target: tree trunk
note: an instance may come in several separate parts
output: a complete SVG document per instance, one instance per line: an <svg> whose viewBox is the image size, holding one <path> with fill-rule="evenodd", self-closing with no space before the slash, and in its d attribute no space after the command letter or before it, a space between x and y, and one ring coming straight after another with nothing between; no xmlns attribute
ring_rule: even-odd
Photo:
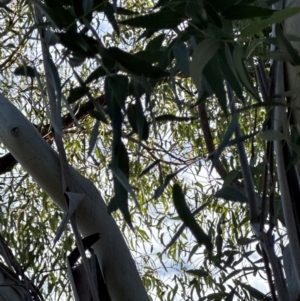
<svg viewBox="0 0 300 301"><path fill-rule="evenodd" d="M107 212L107 207L98 191L93 183L78 173L75 169L71 168L72 175L74 182L75 192L83 194L86 196L84 200L75 213L78 226L80 231L84 237L99 232L100 234L100 239L93 247L98 258L103 275L112 301L144 301L149 300L129 250L119 229L114 220ZM5 146L22 166L32 177L37 183L57 204L62 210L66 210L65 198L62 192L62 186L60 166L58 155L43 139L38 132L16 107L15 107L0 93L0 139Z"/></svg>

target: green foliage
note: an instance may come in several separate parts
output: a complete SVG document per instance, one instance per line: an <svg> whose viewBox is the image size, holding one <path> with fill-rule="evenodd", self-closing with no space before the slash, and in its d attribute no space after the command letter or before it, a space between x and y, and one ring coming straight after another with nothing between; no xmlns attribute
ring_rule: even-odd
<svg viewBox="0 0 300 301"><path fill-rule="evenodd" d="M65 147L69 163L98 187L108 204L108 213L113 215L121 228L139 268L142 280L152 300L267 300L271 298L252 286L250 276L265 277L262 255L257 250L257 239L253 237L249 221L248 199L245 194L241 163L235 146L243 144L249 160L256 193L261 193L267 184L263 180L267 157L267 142L278 140L286 141L293 151L292 164L299 159L299 139L266 127L269 108L279 103L270 97L268 104L261 101L261 92L258 88L257 61L262 58L265 73L270 71L269 57L275 56L294 65L299 65L299 55L279 25L276 26L277 39L269 40L270 26L298 13L300 8L289 8L275 12L265 0L263 6L258 5L262 1L238 0L160 0L154 5L144 1L120 1L119 7L107 1L79 1L48 1L30 0L45 14L45 23L40 26L55 34L56 39L49 43L55 70L59 76L56 89L57 97L61 93L72 110L70 115L67 105L62 108L62 119ZM37 285L46 282L41 288L47 300L72 300L66 273L65 258L74 247L73 237L68 228L56 248L52 247L52 240L63 215L47 196L37 187L20 166L16 165L11 171L1 170L1 209L0 220L4 235L26 271ZM36 33L33 12L29 4L16 2L13 14L5 10L0 10L0 23L4 29L1 40L1 86L5 94L27 117L49 143L53 143L47 114L46 75L40 66L41 48ZM276 211L273 218L277 233L276 251L285 244L285 229L280 222L280 192L275 184L267 189L268 198L274 193ZM228 100L229 86L233 91L239 112L231 116L231 105ZM237 138L232 137L238 125L244 134ZM278 52L270 52L272 43L278 45ZM41 75L38 83L34 67ZM26 77L30 77L34 84L28 83ZM1 148L2 155L8 151Z"/></svg>

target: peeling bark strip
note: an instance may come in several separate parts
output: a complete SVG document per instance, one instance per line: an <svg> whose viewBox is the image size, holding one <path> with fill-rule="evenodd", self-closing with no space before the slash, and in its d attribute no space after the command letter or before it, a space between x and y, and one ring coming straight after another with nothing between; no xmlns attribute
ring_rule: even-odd
<svg viewBox="0 0 300 301"><path fill-rule="evenodd" d="M149 299L138 273L137 269L121 233L114 220L107 212L107 207L98 191L91 181L82 176L75 169L70 168L72 176L74 179L75 192L84 194L85 198L76 212L76 220L81 234L85 237L95 233L101 233L101 238L93 247L96 254L112 301L148 301ZM66 210L65 198L62 192L61 174L59 160L57 153L49 146L36 129L10 101L0 94L0 140L8 149L12 155L32 177L42 189L44 189L60 208ZM12 135L11 131L12 127L18 127L18 131L17 135Z"/></svg>

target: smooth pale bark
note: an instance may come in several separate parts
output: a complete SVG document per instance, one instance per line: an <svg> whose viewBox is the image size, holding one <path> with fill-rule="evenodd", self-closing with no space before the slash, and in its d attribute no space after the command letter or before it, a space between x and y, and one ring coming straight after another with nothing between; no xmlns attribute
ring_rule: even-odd
<svg viewBox="0 0 300 301"><path fill-rule="evenodd" d="M84 194L86 197L79 207L76 212L76 220L80 231L84 237L99 232L101 237L100 239L93 247L101 265L101 267L108 289L112 301L144 301L149 300L129 250L119 229L114 220L107 212L107 207L98 191L91 181L79 174L76 170L72 168L72 174L74 182L75 192ZM11 104L7 98L0 94L0 140L22 166L32 177L37 183L55 202L62 210L66 211L66 206L64 197L62 193L62 187L60 165L58 155L43 139L37 131L32 125L15 106Z"/></svg>
<svg viewBox="0 0 300 301"><path fill-rule="evenodd" d="M299 136L300 134L300 66L293 66L289 63L286 63L287 81L288 89L294 91L293 95L291 98L292 118L291 122L293 127L297 130ZM299 38L300 34L299 30L300 28L300 14L298 14L284 21L283 25L285 33L295 36ZM300 260L299 249L296 252L293 247L290 245L293 260L294 262L294 268L296 268L296 274L298 281L298 292L300 292L300 267L299 258ZM285 7L300 7L300 0L285 0ZM295 42L291 42L292 45L297 51L300 55L300 42L299 41ZM297 165L298 175L299 180L300 164L298 161ZM296 258L296 254L298 255Z"/></svg>
<svg viewBox="0 0 300 301"><path fill-rule="evenodd" d="M297 129L298 134L300 134L300 84L299 86L300 80L300 66L293 66L286 62L287 80L288 90L294 90L294 94L291 98L292 116L292 122L293 126ZM300 14L298 14L292 17L291 17L284 21L284 29L285 33L299 37L300 35L299 29L300 27ZM296 0L285 0L285 7L293 7L300 6L300 0L294 1ZM298 41L296 42L291 42L294 48L300 53L300 42ZM298 171L300 170L300 166L298 163Z"/></svg>
<svg viewBox="0 0 300 301"><path fill-rule="evenodd" d="M290 273L294 275L294 277L287 277L290 300L298 300L297 297L300 291L300 250L296 222L294 218L293 208L287 181L281 141L274 141L277 164L278 177L282 200L282 204L285 218L289 241L289 252L290 256L285 256L284 265L286 274ZM275 130L285 129L287 131L289 122L294 130L295 128L300 135L300 92L299 88L300 78L299 74L300 70L300 66L293 66L289 63L284 64L285 70L282 69L277 75L278 80L282 78L281 84L282 88L277 81L276 86L276 93L281 93L287 90L293 90L293 95L290 99L291 111L291 120L287 120L286 116L286 112L284 108L280 107L275 107L275 116L274 120L275 124ZM285 34L289 34L299 37L300 19L300 14L298 14L284 21L283 25ZM285 0L285 7L300 6L300 0ZM290 42L299 53L300 49L300 42ZM299 176L300 164L297 163L298 176ZM284 83L288 85L284 88ZM282 79L285 74L286 78Z"/></svg>

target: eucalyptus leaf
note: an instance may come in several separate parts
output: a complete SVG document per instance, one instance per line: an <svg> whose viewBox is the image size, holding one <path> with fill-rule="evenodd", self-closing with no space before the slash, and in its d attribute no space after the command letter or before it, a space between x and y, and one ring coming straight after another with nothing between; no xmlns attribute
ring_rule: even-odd
<svg viewBox="0 0 300 301"><path fill-rule="evenodd" d="M285 138L284 134L276 130L267 130L259 134L260 137L265 140L270 141L280 140L284 140Z"/></svg>
<svg viewBox="0 0 300 301"><path fill-rule="evenodd" d="M150 172L156 165L160 163L160 162L159 158L158 160L156 160L148 166L140 173L139 177L141 177Z"/></svg>
<svg viewBox="0 0 300 301"><path fill-rule="evenodd" d="M119 23L126 25L134 27L138 27L150 29L154 30L165 29L171 29L176 27L183 21L184 21L182 14L179 13L174 11L167 10L165 11L163 10L155 13L151 13L143 16L140 16L122 21Z"/></svg>
<svg viewBox="0 0 300 301"><path fill-rule="evenodd" d="M241 31L241 37L251 36L261 31L272 24L278 23L284 21L284 20L297 14L300 12L300 7L295 7L291 8L286 8L282 10L279 10L273 13L269 18L258 20L253 21L245 28Z"/></svg>
<svg viewBox="0 0 300 301"><path fill-rule="evenodd" d="M246 196L242 193L233 187L229 186L227 186L222 188L215 193L215 197L225 199L223 200L228 200L236 202L244 203L248 203L248 200Z"/></svg>
<svg viewBox="0 0 300 301"><path fill-rule="evenodd" d="M110 23L117 34L118 35L120 35L120 32L119 27L115 18L115 12L114 8L110 3L105 1L103 4L103 8L105 15Z"/></svg>
<svg viewBox="0 0 300 301"><path fill-rule="evenodd" d="M180 43L175 44L173 48L174 56L180 69L183 73L184 74L188 75L189 73L189 52L186 46L183 42L178 42Z"/></svg>
<svg viewBox="0 0 300 301"><path fill-rule="evenodd" d="M192 269L188 270L185 272L194 276L195 276L202 278L200 277L206 277L210 274L208 272L202 269Z"/></svg>
<svg viewBox="0 0 300 301"><path fill-rule="evenodd" d="M245 67L244 62L244 55L242 47L238 45L236 45L233 52L233 59L236 70L239 77L241 81L245 86L248 91L256 98L254 99L260 100L258 93L255 90L252 83L249 75Z"/></svg>
<svg viewBox="0 0 300 301"><path fill-rule="evenodd" d="M272 300L271 298L266 296L266 295L255 288L251 286L246 284L240 283L241 286L246 290L247 290L252 297L258 300Z"/></svg>
<svg viewBox="0 0 300 301"><path fill-rule="evenodd" d="M153 66L149 63L135 56L116 47L111 47L107 49L107 50L109 54L120 66L121 67L128 72L139 76L143 76L151 78L159 78L164 76L168 76L168 72L162 70L157 67Z"/></svg>
<svg viewBox="0 0 300 301"><path fill-rule="evenodd" d="M216 150L213 158L212 167L213 169L213 167L219 158L222 152L228 145L230 139L236 128L238 124L239 118L239 114L234 114L232 117L232 119L226 131L220 144Z"/></svg>
<svg viewBox="0 0 300 301"><path fill-rule="evenodd" d="M89 87L85 86L79 86L81 87L77 87L70 89L68 98L67 99L69 104L76 102L76 101L85 96L86 96L89 91Z"/></svg>
<svg viewBox="0 0 300 301"><path fill-rule="evenodd" d="M217 97L219 103L222 109L226 116L227 116L227 95L224 86L224 77L222 72L220 68L220 64L217 55L210 60L204 68L203 71L205 78L212 89L214 93Z"/></svg>
<svg viewBox="0 0 300 301"><path fill-rule="evenodd" d="M166 36L166 34L162 33L164 34L161 34L157 36L151 40L149 42L146 47L146 50L151 51L156 51L160 50L161 47L164 40Z"/></svg>
<svg viewBox="0 0 300 301"><path fill-rule="evenodd" d="M88 156L90 156L96 144L99 132L99 121L97 120L94 125L92 130L89 142L89 145Z"/></svg>
<svg viewBox="0 0 300 301"><path fill-rule="evenodd" d="M237 20L253 18L258 17L267 17L271 16L274 12L274 10L269 9L256 6L241 4L236 4L238 5L231 6L226 9L222 12L223 17L227 19L233 20Z"/></svg>
<svg viewBox="0 0 300 301"><path fill-rule="evenodd" d="M192 60L190 64L190 72L192 79L198 90L199 91L201 91L202 85L202 72L207 63L211 60L218 50L220 46L220 42L216 40L211 38L207 38L198 44L196 48L194 49L192 57Z"/></svg>
<svg viewBox="0 0 300 301"><path fill-rule="evenodd" d="M129 104L127 110L127 114L129 122L133 130L136 134L138 134L140 140L147 140L149 135L149 126L142 110L143 109L138 106L138 104Z"/></svg>
<svg viewBox="0 0 300 301"><path fill-rule="evenodd" d="M20 76L27 76L33 78L36 76L35 73L34 69L33 68L29 66L23 65L18 67L14 70L14 74Z"/></svg>
<svg viewBox="0 0 300 301"><path fill-rule="evenodd" d="M131 196L135 203L138 208L140 208L140 206L135 194L135 193L132 187L129 183L128 179L122 171L122 170L117 167L113 167L111 163L109 166L109 167L112 171L118 180Z"/></svg>
<svg viewBox="0 0 300 301"><path fill-rule="evenodd" d="M155 189L154 195L154 199L158 199L162 194L164 191L164 190L172 179L176 176L177 173L170 173L172 174L168 174L165 179L164 183Z"/></svg>
<svg viewBox="0 0 300 301"><path fill-rule="evenodd" d="M204 244L209 252L211 252L213 248L213 245L210 238L203 230L199 225L192 214L186 203L184 195L182 190L179 184L175 183L177 184L174 184L172 193L173 197L174 205L176 209L180 218L184 223L190 230L196 239L199 245L203 245Z"/></svg>
<svg viewBox="0 0 300 301"><path fill-rule="evenodd" d="M282 52L288 59L288 60L292 65L297 66L295 65L300 65L300 58L299 54L287 39L284 35L284 34L279 24L276 24L275 30L278 42L279 48Z"/></svg>
<svg viewBox="0 0 300 301"><path fill-rule="evenodd" d="M104 77L106 74L107 73L104 67L102 66L100 66L94 70L87 78L85 82L87 84L91 83L92 81L97 80L101 77Z"/></svg>
<svg viewBox="0 0 300 301"><path fill-rule="evenodd" d="M89 112L90 116L91 116L96 119L106 124L108 124L108 122L105 115L102 111L90 110Z"/></svg>

